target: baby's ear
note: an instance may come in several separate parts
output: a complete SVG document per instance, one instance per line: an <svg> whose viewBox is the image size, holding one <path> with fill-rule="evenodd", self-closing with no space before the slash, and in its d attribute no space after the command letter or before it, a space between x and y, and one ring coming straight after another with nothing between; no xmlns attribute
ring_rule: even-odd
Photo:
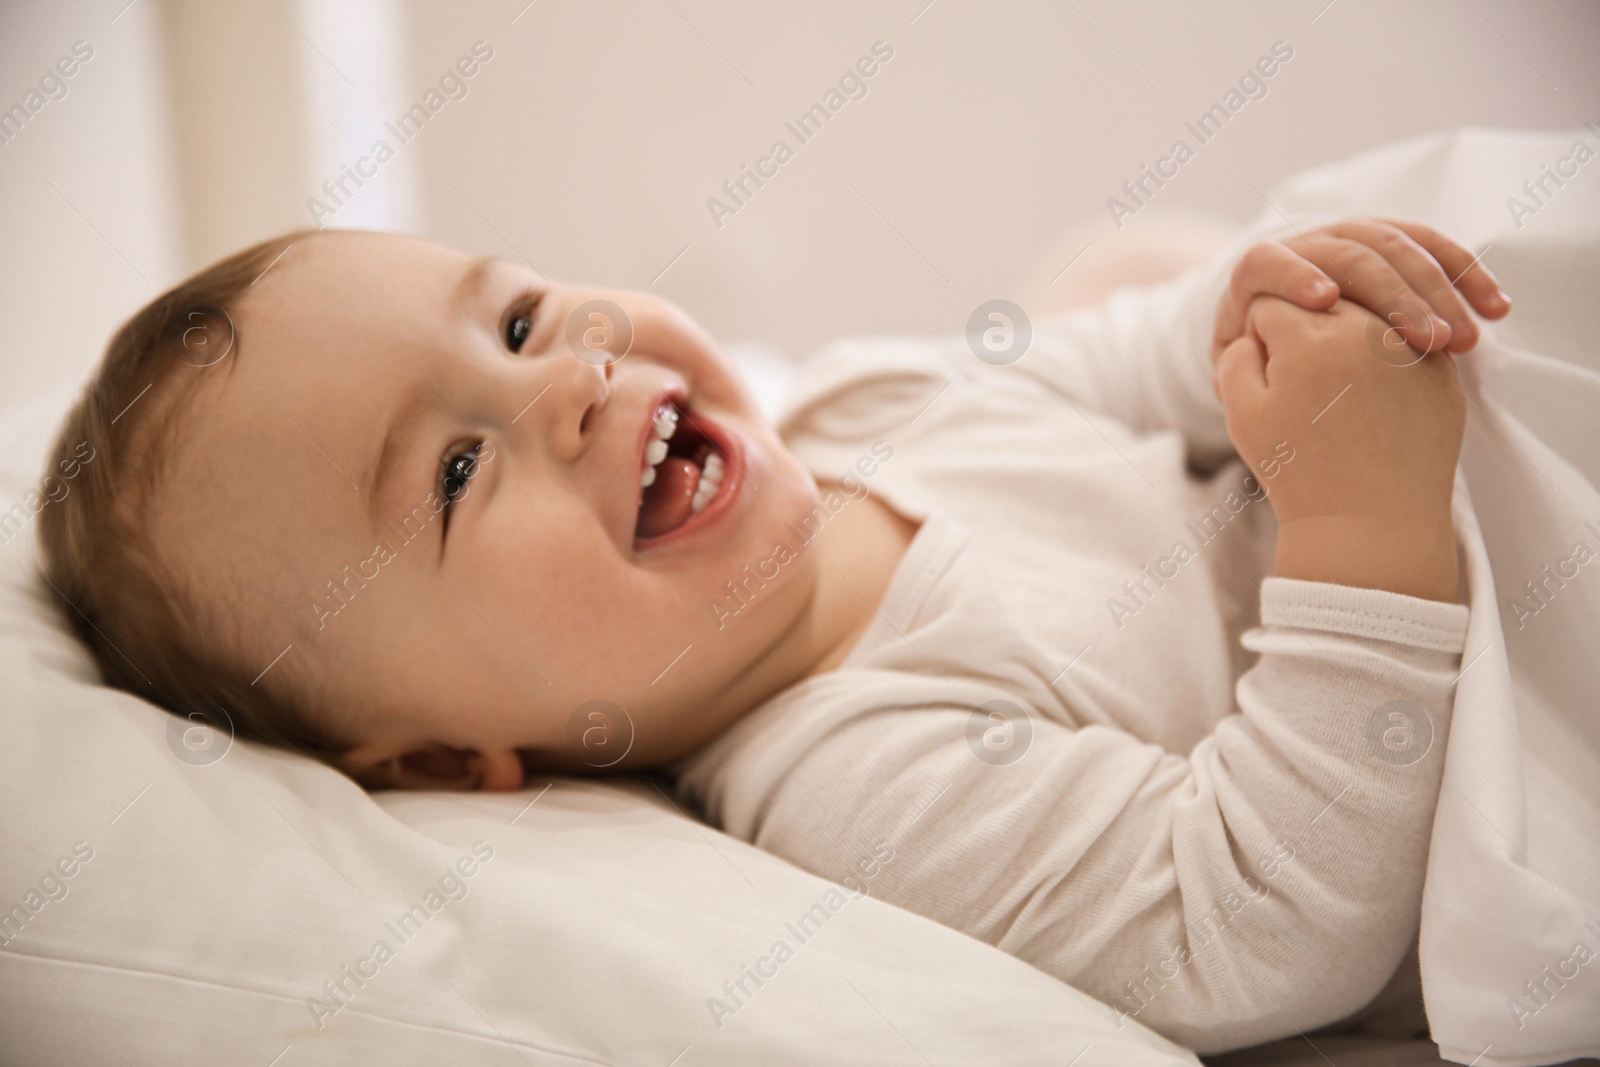
<svg viewBox="0 0 1600 1067"><path fill-rule="evenodd" d="M359 746L338 757L338 766L367 789L464 790L507 791L520 789L523 783L523 766L515 750L476 751L459 749L437 743L420 747L400 756L385 756L370 746Z"/></svg>
<svg viewBox="0 0 1600 1067"><path fill-rule="evenodd" d="M520 754L514 749L475 751L468 754L468 766L477 776L477 788L486 791L518 791L524 786L524 766Z"/></svg>

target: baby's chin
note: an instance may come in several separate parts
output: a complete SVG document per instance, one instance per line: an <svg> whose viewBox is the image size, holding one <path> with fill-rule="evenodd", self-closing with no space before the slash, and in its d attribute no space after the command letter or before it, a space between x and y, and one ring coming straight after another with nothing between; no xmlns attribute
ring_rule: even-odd
<svg viewBox="0 0 1600 1067"><path fill-rule="evenodd" d="M811 568L806 547L814 535L822 494L816 479L769 425L764 432L745 439L747 470L729 476L739 479L746 498L740 511L739 528L708 561L712 597L729 597L728 582L744 582L770 601L773 585L784 585Z"/></svg>

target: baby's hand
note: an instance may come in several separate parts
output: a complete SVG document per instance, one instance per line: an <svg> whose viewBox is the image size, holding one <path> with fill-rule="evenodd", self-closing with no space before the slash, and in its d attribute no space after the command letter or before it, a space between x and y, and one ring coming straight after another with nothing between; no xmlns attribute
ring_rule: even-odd
<svg viewBox="0 0 1600 1067"><path fill-rule="evenodd" d="M1463 245L1420 223L1370 219L1349 220L1317 229L1283 242L1271 241L1255 244L1239 261L1216 315L1212 355L1214 370L1224 349L1243 333L1246 312L1257 295L1274 295L1308 310L1327 310L1342 296L1380 316L1417 352L1469 351L1478 341L1478 330L1461 298L1463 294L1480 315L1494 320L1505 315L1512 305L1492 275Z"/></svg>
<svg viewBox="0 0 1600 1067"><path fill-rule="evenodd" d="M1400 343L1383 319L1349 301L1338 300L1329 311L1308 311L1276 297L1258 297L1247 308L1244 334L1224 349L1216 376L1232 441L1252 470L1274 472L1263 482L1279 522L1278 575L1392 590L1440 600L1455 600L1457 571L1450 507L1467 408L1451 352L1423 355ZM1281 462L1284 442L1293 460Z"/></svg>

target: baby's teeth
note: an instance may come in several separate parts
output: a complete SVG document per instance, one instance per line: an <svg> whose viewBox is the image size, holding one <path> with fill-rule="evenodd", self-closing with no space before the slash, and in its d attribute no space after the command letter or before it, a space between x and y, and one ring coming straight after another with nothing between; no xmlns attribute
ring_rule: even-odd
<svg viewBox="0 0 1600 1067"><path fill-rule="evenodd" d="M703 470L691 503L691 513L696 514L704 508L718 492L725 471L724 462L720 454L711 451L706 457Z"/></svg>
<svg viewBox="0 0 1600 1067"><path fill-rule="evenodd" d="M654 429L658 438L662 440L670 439L673 435L677 426L678 414L674 408L665 408L653 418Z"/></svg>
<svg viewBox="0 0 1600 1067"><path fill-rule="evenodd" d="M648 463L653 466L660 463L667 456L669 445L663 440L657 439L649 442L646 447L645 456Z"/></svg>
<svg viewBox="0 0 1600 1067"><path fill-rule="evenodd" d="M641 488L651 486L656 479L656 469L653 465L645 468L641 476Z"/></svg>

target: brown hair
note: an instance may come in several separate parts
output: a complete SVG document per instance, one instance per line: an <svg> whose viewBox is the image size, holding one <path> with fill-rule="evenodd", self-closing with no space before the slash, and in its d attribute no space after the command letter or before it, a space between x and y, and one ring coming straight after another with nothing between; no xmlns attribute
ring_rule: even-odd
<svg viewBox="0 0 1600 1067"><path fill-rule="evenodd" d="M92 653L105 681L187 718L197 718L228 733L327 759L347 749L301 700L267 693L215 630L202 634L205 617L160 559L144 519L170 449L182 402L195 391L177 372L234 357L241 342L231 315L251 285L293 244L319 234L304 229L264 241L213 264L152 301L120 327L111 340L100 365L66 419L51 454L50 472L76 470L71 491L42 510L39 523L43 575L58 595L76 633Z"/></svg>

